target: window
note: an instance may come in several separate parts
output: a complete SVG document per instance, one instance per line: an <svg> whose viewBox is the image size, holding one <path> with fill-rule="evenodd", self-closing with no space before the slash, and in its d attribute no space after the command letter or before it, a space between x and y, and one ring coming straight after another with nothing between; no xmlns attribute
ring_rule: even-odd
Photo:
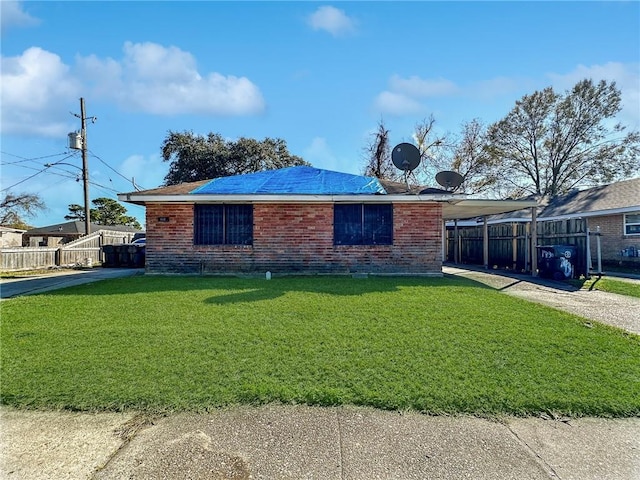
<svg viewBox="0 0 640 480"><path fill-rule="evenodd" d="M393 209L391 204L335 204L334 209L334 245L391 245L393 238Z"/></svg>
<svg viewBox="0 0 640 480"><path fill-rule="evenodd" d="M252 245L253 239L253 206L241 204L237 205L228 204L218 205L200 205L196 204L194 210L194 245L220 245L224 244L235 245Z"/></svg>
<svg viewBox="0 0 640 480"><path fill-rule="evenodd" d="M635 213L633 214L625 214L624 219L624 231L625 235L640 235L640 213Z"/></svg>

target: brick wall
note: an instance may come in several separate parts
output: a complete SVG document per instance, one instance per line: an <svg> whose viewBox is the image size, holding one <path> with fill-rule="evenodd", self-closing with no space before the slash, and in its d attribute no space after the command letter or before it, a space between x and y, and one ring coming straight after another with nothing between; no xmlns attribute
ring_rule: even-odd
<svg viewBox="0 0 640 480"><path fill-rule="evenodd" d="M149 273L260 273L268 271L281 273L441 273L441 204L432 202L394 204L394 245L358 246L337 246L333 244L333 204L254 204L254 216L253 246L216 245L212 246L193 246L193 205L175 204L148 204L146 208L146 229L147 233L146 268Z"/></svg>
<svg viewBox="0 0 640 480"><path fill-rule="evenodd" d="M633 245L636 249L640 249L640 236L636 235L624 235L624 217L622 214L614 215L591 217L587 218L587 224L590 231L594 233L599 225L601 237L601 252L603 263L621 262L637 264L640 269L640 257L623 257L619 252ZM592 235L591 244L592 260L595 264L597 260L596 255L596 239Z"/></svg>

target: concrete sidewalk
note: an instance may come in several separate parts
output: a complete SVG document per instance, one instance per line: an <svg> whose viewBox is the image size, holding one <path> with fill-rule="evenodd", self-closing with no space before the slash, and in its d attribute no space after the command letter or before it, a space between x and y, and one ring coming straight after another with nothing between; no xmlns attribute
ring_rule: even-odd
<svg viewBox="0 0 640 480"><path fill-rule="evenodd" d="M561 420L510 417L492 420L469 417L431 417L409 412L393 412L354 407L322 408L318 407L271 405L257 408L241 407L220 410L210 414L179 414L153 419L131 413L88 414L84 413L18 411L6 408L0 409L2 429L0 473L5 479L143 479L147 480L164 479L363 479L499 479L628 480L640 478L640 419L581 419Z"/></svg>
<svg viewBox="0 0 640 480"><path fill-rule="evenodd" d="M43 293L53 290L113 278L131 276L144 273L144 269L124 268L101 268L97 267L92 269L74 270L64 269L59 271L53 270L49 272L38 275L0 279L0 299L4 299L13 298L19 296Z"/></svg>

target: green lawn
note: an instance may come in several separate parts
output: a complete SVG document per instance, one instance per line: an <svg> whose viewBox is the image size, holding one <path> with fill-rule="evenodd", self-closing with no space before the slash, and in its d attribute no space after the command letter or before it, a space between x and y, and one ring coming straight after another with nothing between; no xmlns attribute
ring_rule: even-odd
<svg viewBox="0 0 640 480"><path fill-rule="evenodd" d="M503 294L472 281L458 278L410 278L288 277L269 280L211 277L138 276L78 286L41 295L6 300L1 303L1 403L26 408L63 408L79 410L141 409L151 411L202 410L230 404L279 402L318 405L356 404L388 409L410 409L431 413L507 414L528 415L543 412L576 416L640 416L640 337Z"/></svg>
<svg viewBox="0 0 640 480"><path fill-rule="evenodd" d="M611 278L600 278L594 277L591 279L586 281L583 287L592 290L598 290L613 293L640 298L640 285Z"/></svg>

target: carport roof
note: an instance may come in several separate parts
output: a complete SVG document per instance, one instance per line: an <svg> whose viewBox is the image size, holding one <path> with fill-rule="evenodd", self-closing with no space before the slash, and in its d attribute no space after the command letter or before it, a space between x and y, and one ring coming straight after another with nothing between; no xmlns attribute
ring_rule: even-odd
<svg viewBox="0 0 640 480"><path fill-rule="evenodd" d="M463 219L467 219L499 214L516 211L537 206L536 200L495 200L473 199L462 199L458 201L443 202L443 219L448 220Z"/></svg>

